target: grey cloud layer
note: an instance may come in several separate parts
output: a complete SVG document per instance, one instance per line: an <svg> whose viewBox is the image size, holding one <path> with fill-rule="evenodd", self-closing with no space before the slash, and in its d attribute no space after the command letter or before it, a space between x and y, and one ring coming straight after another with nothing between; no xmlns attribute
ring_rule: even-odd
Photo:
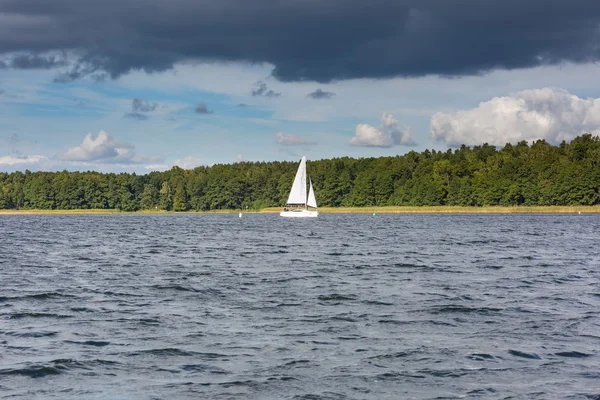
<svg viewBox="0 0 600 400"><path fill-rule="evenodd" d="M284 81L314 80L320 82L352 78L412 77L433 74L452 76L475 74L498 68L511 69L558 63L562 61L585 62L600 60L600 0L459 0L455 1L425 0L332 0L325 2L310 0L277 1L273 0L106 0L102 1L62 0L0 0L0 53L30 52L22 64L4 62L4 66L23 68L36 64L40 67L56 67L58 59L44 58L46 52L68 50L77 55L78 61L58 79L66 82L87 74L101 80L107 74L113 78L136 68L149 72L170 69L174 63L193 59L213 61L268 62L276 66L272 75Z"/></svg>
<svg viewBox="0 0 600 400"><path fill-rule="evenodd" d="M146 120L149 118L147 115L137 112L133 112L131 113L126 113L124 116L124 117L132 119L136 119L141 121Z"/></svg>
<svg viewBox="0 0 600 400"><path fill-rule="evenodd" d="M127 118L141 120L146 120L149 118L146 114L154 111L158 107L158 103L152 103L146 100L140 99L135 97L132 101L132 112L123 115Z"/></svg>
<svg viewBox="0 0 600 400"><path fill-rule="evenodd" d="M195 108L195 112L198 114L212 114L213 112L214 111L210 111L205 103L199 103Z"/></svg>
<svg viewBox="0 0 600 400"><path fill-rule="evenodd" d="M146 113L154 111L158 106L158 104L156 103L152 103L148 101L137 98L133 98L135 99L132 99L132 108L134 112L142 112Z"/></svg>
<svg viewBox="0 0 600 400"><path fill-rule="evenodd" d="M251 92L252 96L260 96L272 98L277 97L278 97L282 94L270 89L269 89L266 83L262 81L259 81L255 83L254 87Z"/></svg>
<svg viewBox="0 0 600 400"><path fill-rule="evenodd" d="M308 94L307 97L315 99L329 99L336 95L334 94L336 93L324 91L320 88L315 90L315 91Z"/></svg>
<svg viewBox="0 0 600 400"><path fill-rule="evenodd" d="M67 66L68 64L65 54L61 56L53 55L46 55L24 54L18 54L5 60L0 61L0 69L8 68L21 69L48 69Z"/></svg>

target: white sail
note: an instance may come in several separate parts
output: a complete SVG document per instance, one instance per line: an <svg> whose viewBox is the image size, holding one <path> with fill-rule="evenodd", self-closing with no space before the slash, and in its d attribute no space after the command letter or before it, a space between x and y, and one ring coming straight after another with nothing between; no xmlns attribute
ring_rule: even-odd
<svg viewBox="0 0 600 400"><path fill-rule="evenodd" d="M299 166L286 204L306 204L307 195L306 188L306 158L303 156Z"/></svg>
<svg viewBox="0 0 600 400"><path fill-rule="evenodd" d="M317 206L312 182L310 182L310 189L307 200L307 185L306 162L306 158L303 156L299 166L286 204L294 206L289 209L286 207L280 212L280 216L288 218L298 218L317 217L319 213L317 210L308 210L307 206L316 208ZM305 206L301 208L295 206Z"/></svg>
<svg viewBox="0 0 600 400"><path fill-rule="evenodd" d="M310 184L309 189L309 193L308 197L307 206L317 208L317 204L315 196L314 191L312 184L312 181L309 179Z"/></svg>

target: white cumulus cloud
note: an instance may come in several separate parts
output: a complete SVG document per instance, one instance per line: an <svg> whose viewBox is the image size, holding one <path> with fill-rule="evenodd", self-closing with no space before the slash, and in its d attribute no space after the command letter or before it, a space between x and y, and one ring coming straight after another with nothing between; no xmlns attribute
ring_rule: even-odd
<svg viewBox="0 0 600 400"><path fill-rule="evenodd" d="M391 136L387 135L378 129L374 127L367 124L358 124L356 127L355 136L351 139L350 144L360 146L388 147L392 147L393 143Z"/></svg>
<svg viewBox="0 0 600 400"><path fill-rule="evenodd" d="M193 169L201 165L202 165L202 161L198 158L190 156L188 156L181 159L175 159L173 165L185 169Z"/></svg>
<svg viewBox="0 0 600 400"><path fill-rule="evenodd" d="M59 155L59 159L64 161L96 163L103 164L123 164L128 165L133 164L154 163L158 163L162 161L162 157L148 156L137 155L133 145L128 143L120 143L114 140L114 138L105 131L100 131L95 137L89 132L80 145L70 148L64 153Z"/></svg>
<svg viewBox="0 0 600 400"><path fill-rule="evenodd" d="M282 145L312 145L316 144L316 142L309 140L298 135L290 134L286 134L282 132L277 132L275 136L277 144Z"/></svg>
<svg viewBox="0 0 600 400"><path fill-rule="evenodd" d="M156 165L147 165L143 167L147 170L154 171L164 171L169 169L171 168L167 165L160 164Z"/></svg>
<svg viewBox="0 0 600 400"><path fill-rule="evenodd" d="M382 113L381 126L377 128L367 124L359 124L356 126L355 135L350 141L351 145L359 146L380 147L391 147L395 145L399 145L412 146L416 145L412 137L412 130L406 124L401 130L398 121L391 113Z"/></svg>
<svg viewBox="0 0 600 400"><path fill-rule="evenodd" d="M13 155L11 156L0 156L0 165L10 165L33 164L37 164L47 160L47 157L39 155L21 156L17 156Z"/></svg>
<svg viewBox="0 0 600 400"><path fill-rule="evenodd" d="M561 89L544 88L516 92L508 96L494 98L488 101L480 103L478 107L468 110L461 110L454 113L437 113L432 116L430 124L430 132L433 139L444 142L449 145L474 144L486 143L499 146L524 140L529 141L543 139L555 144L565 140L569 140L583 133L600 133L600 98L581 98Z"/></svg>

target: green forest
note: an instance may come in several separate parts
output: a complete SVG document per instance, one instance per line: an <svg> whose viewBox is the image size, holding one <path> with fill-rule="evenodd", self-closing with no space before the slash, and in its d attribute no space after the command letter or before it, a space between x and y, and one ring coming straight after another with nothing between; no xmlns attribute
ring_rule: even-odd
<svg viewBox="0 0 600 400"><path fill-rule="evenodd" d="M336 158L308 162L307 169L314 186L319 206L435 206L439 205L472 206L498 205L502 206L593 205L600 203L600 138L585 134L555 147L543 140L528 143L508 144L501 148L485 144L473 147L465 146L445 151L428 150L389 157L367 158ZM25 172L0 173L0 209L115 209L126 211L153 209L176 211L232 209L257 209L284 205L299 162L240 162L232 164L220 164L187 170L176 167L164 172L153 172L143 175L133 173L107 174L95 172Z"/></svg>

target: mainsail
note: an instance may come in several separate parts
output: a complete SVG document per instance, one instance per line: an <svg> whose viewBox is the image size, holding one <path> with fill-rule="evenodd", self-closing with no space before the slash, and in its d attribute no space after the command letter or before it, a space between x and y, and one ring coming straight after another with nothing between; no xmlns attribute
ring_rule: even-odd
<svg viewBox="0 0 600 400"><path fill-rule="evenodd" d="M303 156L297 171L290 193L286 204L306 204L307 195L306 188L306 157Z"/></svg>
<svg viewBox="0 0 600 400"><path fill-rule="evenodd" d="M315 196L314 191L312 184L312 182L309 178L310 185L308 197L307 206L317 208L317 204Z"/></svg>

